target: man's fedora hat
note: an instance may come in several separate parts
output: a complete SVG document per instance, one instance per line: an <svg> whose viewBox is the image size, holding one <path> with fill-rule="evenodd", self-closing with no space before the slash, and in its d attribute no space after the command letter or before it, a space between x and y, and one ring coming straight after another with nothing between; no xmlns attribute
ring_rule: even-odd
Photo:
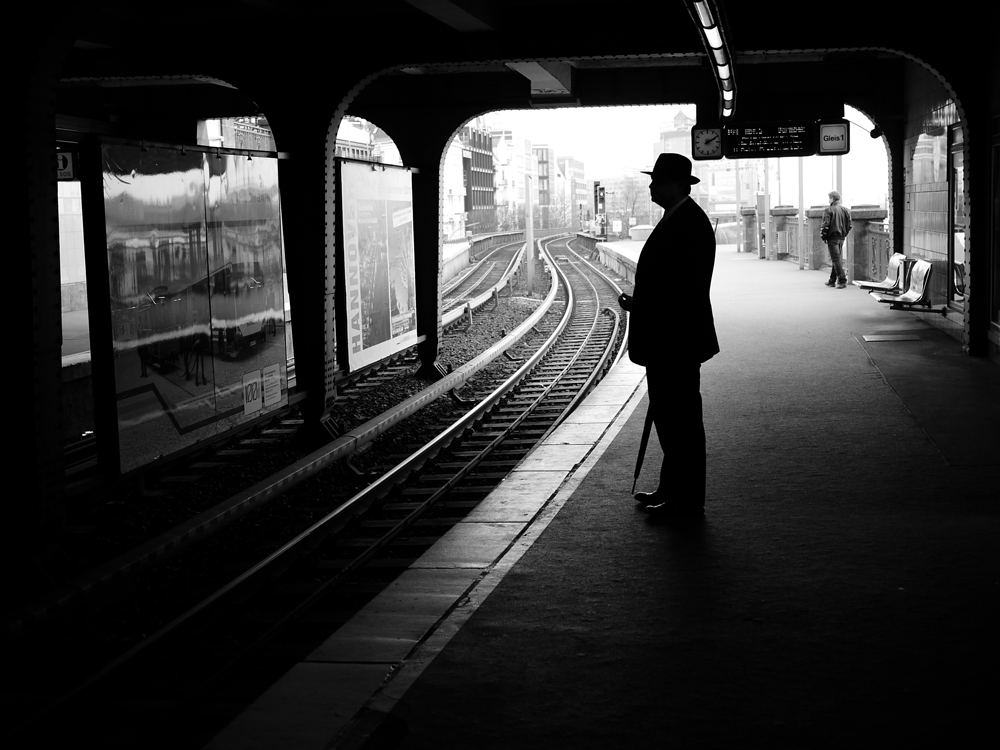
<svg viewBox="0 0 1000 750"><path fill-rule="evenodd" d="M684 184L698 184L701 180L691 174L692 164L688 158L680 154L672 153L661 153L656 160L652 171L642 171L642 173L650 175L654 182L676 182Z"/></svg>

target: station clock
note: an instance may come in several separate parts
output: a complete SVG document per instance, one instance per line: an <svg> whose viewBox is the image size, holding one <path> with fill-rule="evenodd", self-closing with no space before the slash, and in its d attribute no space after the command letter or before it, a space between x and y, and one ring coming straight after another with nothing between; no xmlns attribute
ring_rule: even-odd
<svg viewBox="0 0 1000 750"><path fill-rule="evenodd" d="M691 130L692 159L698 160L721 159L724 154L722 129L717 127L704 128L696 127Z"/></svg>

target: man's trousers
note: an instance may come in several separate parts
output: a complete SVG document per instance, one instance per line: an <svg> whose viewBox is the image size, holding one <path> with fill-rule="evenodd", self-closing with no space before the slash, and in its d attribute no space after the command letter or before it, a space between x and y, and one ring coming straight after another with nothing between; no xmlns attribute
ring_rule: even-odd
<svg viewBox="0 0 1000 750"><path fill-rule="evenodd" d="M706 467L706 438L703 420L702 398L700 392L700 363L673 363L648 367L646 371L649 403L658 440L663 450L664 458L660 471L659 491L668 500L703 506L705 501Z"/></svg>
<svg viewBox="0 0 1000 750"><path fill-rule="evenodd" d="M832 269L831 271L830 280L839 283L846 283L846 275L843 266L843 250L844 238L828 239L827 244L831 260Z"/></svg>

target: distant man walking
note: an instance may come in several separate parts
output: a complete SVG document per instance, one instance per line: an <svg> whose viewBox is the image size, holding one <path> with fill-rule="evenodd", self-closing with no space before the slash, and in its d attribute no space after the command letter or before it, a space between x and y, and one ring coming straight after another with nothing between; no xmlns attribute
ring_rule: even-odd
<svg viewBox="0 0 1000 750"><path fill-rule="evenodd" d="M645 242L638 261L633 296L623 294L618 302L629 313L629 355L632 362L646 367L649 408L664 455L657 491L637 494L636 499L651 515L664 517L702 515L705 502L706 466L706 442L700 390L700 365L720 351L709 294L716 252L715 234L707 215L690 196L691 185L700 181L691 174L691 161L680 154L666 153L658 157L651 175L650 198L666 212Z"/></svg>
<svg viewBox="0 0 1000 750"><path fill-rule="evenodd" d="M840 192L832 191L828 194L830 205L824 209L821 230L821 239L827 243L832 265L831 274L825 286L834 287L841 289L846 288L847 280L843 265L843 244L852 226L850 211L840 203L841 199Z"/></svg>

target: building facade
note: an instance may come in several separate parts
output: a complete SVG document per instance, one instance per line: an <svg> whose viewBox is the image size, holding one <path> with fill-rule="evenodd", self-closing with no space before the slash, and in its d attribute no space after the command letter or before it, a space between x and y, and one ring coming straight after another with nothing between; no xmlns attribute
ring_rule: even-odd
<svg viewBox="0 0 1000 750"><path fill-rule="evenodd" d="M537 157L533 154L531 141L509 129L495 128L490 131L494 154L496 195L497 231L503 231L525 228L525 221L527 201L531 200L533 206L538 206L538 168Z"/></svg>
<svg viewBox="0 0 1000 750"><path fill-rule="evenodd" d="M460 135L463 151L463 171L466 193L465 198L466 230L476 234L495 232L497 227L495 170L492 139L489 131L482 122L476 121L463 128Z"/></svg>
<svg viewBox="0 0 1000 750"><path fill-rule="evenodd" d="M554 149L546 145L532 146L532 153L537 160L538 176L538 195L539 211L535 222L538 227L546 229L566 226L568 209L568 204L565 188L565 179L560 169Z"/></svg>
<svg viewBox="0 0 1000 750"><path fill-rule="evenodd" d="M593 183L585 179L585 166L583 162L570 156L558 156L557 160L560 170L567 182L568 208L568 227L580 229L586 226L588 221L593 217L592 204Z"/></svg>

